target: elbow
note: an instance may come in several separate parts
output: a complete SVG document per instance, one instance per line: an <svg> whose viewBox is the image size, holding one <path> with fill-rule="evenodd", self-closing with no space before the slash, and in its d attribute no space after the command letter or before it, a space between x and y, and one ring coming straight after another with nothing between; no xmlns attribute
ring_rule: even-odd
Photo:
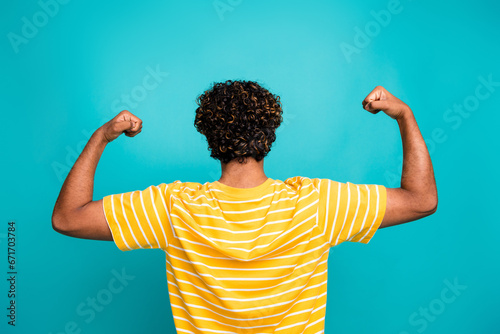
<svg viewBox="0 0 500 334"><path fill-rule="evenodd" d="M437 210L438 203L436 198L432 203L427 206L424 212L425 212L425 216L428 216L434 214Z"/></svg>
<svg viewBox="0 0 500 334"><path fill-rule="evenodd" d="M53 213L51 221L52 221L52 227L56 232L61 233L62 231L62 225L63 227L62 221L60 217L54 213Z"/></svg>
<svg viewBox="0 0 500 334"><path fill-rule="evenodd" d="M52 228L57 232L62 234L66 234L69 230L68 228L67 219L65 219L64 215L55 210L54 211L51 218L52 224Z"/></svg>
<svg viewBox="0 0 500 334"><path fill-rule="evenodd" d="M427 216L434 214L437 210L438 204L438 199L437 192L431 192L433 193L428 193L420 197L418 208L419 213L424 217Z"/></svg>

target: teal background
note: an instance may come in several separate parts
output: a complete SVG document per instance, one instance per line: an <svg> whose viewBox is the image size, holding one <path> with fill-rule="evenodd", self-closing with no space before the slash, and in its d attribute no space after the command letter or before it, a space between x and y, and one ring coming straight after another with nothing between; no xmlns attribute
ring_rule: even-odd
<svg viewBox="0 0 500 334"><path fill-rule="evenodd" d="M172 181L212 182L220 178L220 164L209 156L205 139L194 129L195 98L213 82L229 79L257 80L283 100L284 121L263 167L270 178L283 180L297 175L397 187L401 169L401 142L397 123L382 113L372 115L361 108L361 100L377 85L382 85L411 106L431 152L439 194L439 211L426 219L378 231L368 245L345 243L330 250L326 333L498 333L500 326L498 318L500 262L496 236L500 233L498 213L498 134L500 87L480 88L480 93L490 93L465 116L446 111L456 104L472 103L481 78L500 82L499 3L492 1L402 1L389 23L376 29L371 11L387 10L390 2L377 0L359 2L303 1L147 1L134 2L85 0L59 4L54 16L39 14L43 6L37 1L4 2L0 12L2 171L0 250L6 252L7 221L14 220L17 225L17 327L7 326L7 255L2 256L0 333L175 333L166 280L164 254L160 251L121 252L112 242L77 239L58 234L51 227L51 212L65 177L92 132L122 109L122 94L139 94L149 67L166 73L156 87L125 106L144 121L142 133L135 138L121 137L106 147L95 176L94 199ZM135 277L92 317L77 312L80 304L105 293L114 270ZM340 45L356 46L356 27L363 31L368 23L372 37L358 45L358 52L346 57ZM36 17L38 32L27 31L26 44L11 43L12 33L23 37L24 16L31 23ZM442 295L453 297L446 285L456 280L462 286L452 302L444 303ZM214 7L222 2L228 6L222 14Z"/></svg>

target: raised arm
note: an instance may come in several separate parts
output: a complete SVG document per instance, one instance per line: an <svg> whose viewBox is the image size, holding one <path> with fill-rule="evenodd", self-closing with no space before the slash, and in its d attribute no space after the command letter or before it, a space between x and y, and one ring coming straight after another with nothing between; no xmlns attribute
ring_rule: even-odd
<svg viewBox="0 0 500 334"><path fill-rule="evenodd" d="M80 238L112 241L113 239L104 215L102 200L93 201L93 190L95 170L106 145L123 133L131 138L141 132L142 126L142 121L128 111L124 110L115 117L94 132L66 178L55 204L52 216L52 228L62 234Z"/></svg>
<svg viewBox="0 0 500 334"><path fill-rule="evenodd" d="M387 188L387 208L380 228L396 225L416 220L434 213L437 208L438 200L436 184L431 160L427 147L418 127L416 120L410 107L387 91L384 87L378 86L369 94L362 103L365 109L375 114L381 110L392 118L397 120L400 130L403 148L403 164L401 180L401 186L397 188Z"/></svg>

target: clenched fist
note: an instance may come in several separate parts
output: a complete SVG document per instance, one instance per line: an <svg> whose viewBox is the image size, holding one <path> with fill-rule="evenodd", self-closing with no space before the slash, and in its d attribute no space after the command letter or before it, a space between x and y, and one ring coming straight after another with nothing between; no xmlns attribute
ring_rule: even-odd
<svg viewBox="0 0 500 334"><path fill-rule="evenodd" d="M398 120L406 114L411 112L410 108L406 104L396 97L394 96L381 86L377 86L362 102L363 108L375 114L382 110L385 113L392 118Z"/></svg>
<svg viewBox="0 0 500 334"><path fill-rule="evenodd" d="M101 129L104 139L107 143L111 142L124 132L127 137L133 137L140 133L142 129L142 120L137 117L128 111L123 109L119 114L109 121L102 126Z"/></svg>

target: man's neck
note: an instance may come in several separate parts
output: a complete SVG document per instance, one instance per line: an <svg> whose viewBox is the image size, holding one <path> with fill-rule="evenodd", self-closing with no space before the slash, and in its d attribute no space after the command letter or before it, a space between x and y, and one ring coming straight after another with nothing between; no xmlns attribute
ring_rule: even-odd
<svg viewBox="0 0 500 334"><path fill-rule="evenodd" d="M237 188L252 188L258 186L263 183L268 179L264 172L263 165L264 159L258 162L253 157L247 157L246 162L244 163L240 163L235 159L226 164L221 163L222 174L220 179L218 181L223 184Z"/></svg>

